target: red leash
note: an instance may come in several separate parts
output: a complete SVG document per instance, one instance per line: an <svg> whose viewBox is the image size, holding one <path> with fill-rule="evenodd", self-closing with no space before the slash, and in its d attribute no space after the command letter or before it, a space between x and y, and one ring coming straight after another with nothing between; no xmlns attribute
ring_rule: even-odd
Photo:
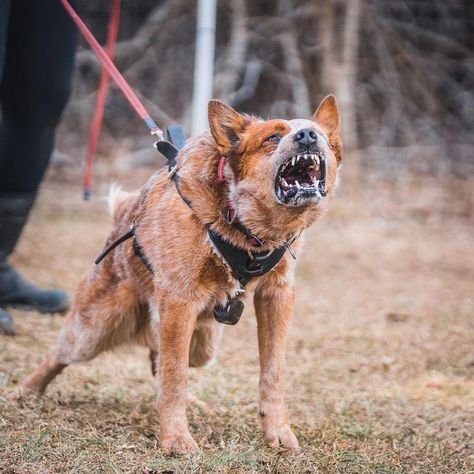
<svg viewBox="0 0 474 474"><path fill-rule="evenodd" d="M84 195L86 199L90 190L90 174L92 166L92 158L89 158L89 154L92 148L92 155L97 143L103 111L99 109L104 106L109 77L110 76L125 96L132 107L149 128L152 135L157 135L159 139L163 139L163 133L147 111L133 90L116 67L109 56L112 56L115 45L118 27L120 10L120 0L114 0L112 7L112 14L109 23L107 45L108 53L104 50L95 38L86 25L78 15L67 0L60 0L60 1L102 64L104 70L102 71L101 78L93 121L91 125L91 132L84 178ZM94 130L94 124L97 129L98 130Z"/></svg>
<svg viewBox="0 0 474 474"><path fill-rule="evenodd" d="M102 67L99 85L96 98L96 102L93 116L90 127L88 145L83 177L83 195L85 200L89 199L91 191L92 173L92 169L94 156L101 130L105 105L110 79L110 75L105 67ZM113 61L120 19L120 8L121 0L112 0L111 9L107 32L106 52L109 58Z"/></svg>

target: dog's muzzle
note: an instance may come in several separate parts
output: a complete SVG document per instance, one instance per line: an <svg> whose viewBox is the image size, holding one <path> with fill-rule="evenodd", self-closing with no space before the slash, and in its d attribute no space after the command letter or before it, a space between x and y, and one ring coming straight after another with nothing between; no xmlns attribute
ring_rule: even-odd
<svg viewBox="0 0 474 474"><path fill-rule="evenodd" d="M314 199L319 200L326 195L325 185L326 171L326 161L324 155L320 152L312 153L297 154L287 159L278 169L275 181L275 192L278 199L282 204L293 205L301 204L306 200Z"/></svg>

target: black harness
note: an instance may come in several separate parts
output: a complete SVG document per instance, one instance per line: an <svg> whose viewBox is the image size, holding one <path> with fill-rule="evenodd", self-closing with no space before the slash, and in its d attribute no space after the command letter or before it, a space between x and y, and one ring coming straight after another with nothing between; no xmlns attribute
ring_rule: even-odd
<svg viewBox="0 0 474 474"><path fill-rule="evenodd" d="M239 297L245 292L245 286L252 278L265 275L277 265L287 249L294 258L296 258L290 246L299 235L294 235L281 246L266 252L253 252L247 251L230 243L208 225L208 235L213 245L224 260L232 274L239 284L239 288L234 296L229 298L224 305L216 305L213 310L215 318L218 322L234 326L239 320L245 306ZM168 162L169 176L174 183L177 191L183 201L192 209L192 203L180 191L176 159L178 152L185 144L185 138L180 125L173 125L167 129L169 141L161 140L155 143L157 150L165 156ZM112 250L125 241L132 238L134 252L151 274L154 274L152 266L143 251L135 232L135 223L132 223L128 232L124 234L107 246L94 262L99 264ZM257 248L262 246L264 242L256 236L236 218L235 214L228 209L225 216L226 222L244 234L249 242Z"/></svg>

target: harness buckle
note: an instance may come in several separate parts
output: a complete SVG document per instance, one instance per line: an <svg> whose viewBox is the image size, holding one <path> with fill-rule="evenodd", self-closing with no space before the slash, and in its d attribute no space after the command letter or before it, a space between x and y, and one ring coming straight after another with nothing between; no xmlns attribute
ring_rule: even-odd
<svg viewBox="0 0 474 474"><path fill-rule="evenodd" d="M246 264L246 270L251 274L257 274L262 271L263 265L267 258L273 253L274 249L273 249L264 254L254 254L248 251L249 260Z"/></svg>

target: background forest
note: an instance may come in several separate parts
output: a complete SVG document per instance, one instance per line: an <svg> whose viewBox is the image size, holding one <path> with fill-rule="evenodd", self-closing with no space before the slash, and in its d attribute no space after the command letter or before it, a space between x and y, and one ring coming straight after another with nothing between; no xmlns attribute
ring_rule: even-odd
<svg viewBox="0 0 474 474"><path fill-rule="evenodd" d="M364 150L362 162L382 167L386 173L397 175L400 166L413 165L416 169L433 174L451 172L459 176L472 171L474 135L474 3L468 0L370 0L338 0L319 2L308 0L278 0L270 1L220 0L218 4L217 18L214 96L241 110L269 117L294 117L309 116L324 95L334 92L342 109L345 150ZM154 0L123 1L119 43L115 62L132 85L142 96L155 119L163 126L176 122L189 126L192 95L196 9L195 3L187 0L160 1ZM100 66L90 49L82 48L77 57L77 72L74 95L65 120L67 146L73 144L76 153L83 147L93 107ZM148 145L143 127L117 89L112 87L106 111L103 153L114 143L127 141L127 146L133 149ZM81 12L99 38L104 38L108 16L108 2L80 1Z"/></svg>

